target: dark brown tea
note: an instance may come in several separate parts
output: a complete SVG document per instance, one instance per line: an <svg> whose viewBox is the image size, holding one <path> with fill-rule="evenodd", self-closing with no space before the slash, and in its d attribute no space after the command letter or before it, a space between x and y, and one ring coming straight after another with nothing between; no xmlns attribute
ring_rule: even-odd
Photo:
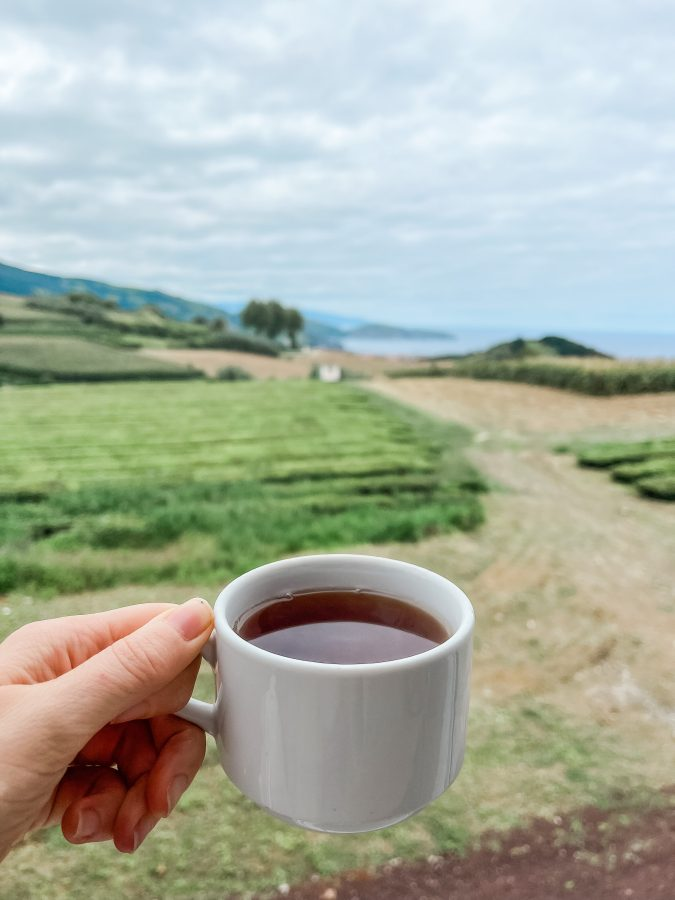
<svg viewBox="0 0 675 900"><path fill-rule="evenodd" d="M450 636L446 628L430 614L399 599L386 595L363 590L328 589L300 592L271 600L254 609L237 624L236 631L245 640L271 653L300 660L339 664L376 663L413 656L437 646Z"/></svg>

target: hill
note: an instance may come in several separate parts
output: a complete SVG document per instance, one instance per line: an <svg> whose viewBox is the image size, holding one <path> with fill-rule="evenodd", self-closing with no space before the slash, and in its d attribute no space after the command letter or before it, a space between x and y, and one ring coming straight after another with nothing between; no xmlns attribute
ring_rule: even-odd
<svg viewBox="0 0 675 900"><path fill-rule="evenodd" d="M418 340L445 338L449 338L453 336L446 332L424 329L406 328L373 323L367 323L341 332L344 337L382 340L395 339Z"/></svg>
<svg viewBox="0 0 675 900"><path fill-rule="evenodd" d="M610 359L610 357L590 347L559 336L548 336L538 340L526 340L522 338L518 338L512 341L495 345L487 350L466 355L461 358L473 360L517 360L546 357L589 357Z"/></svg>
<svg viewBox="0 0 675 900"><path fill-rule="evenodd" d="M442 377L449 376L502 381L513 381L564 389L598 396L675 391L675 365L664 363L633 363L616 360L591 348L557 336L550 336L539 340L525 340L521 338L494 346L484 351L471 354L430 358L427 365L414 369L398 369L387 372L392 377ZM443 360L448 364L439 365Z"/></svg>
<svg viewBox="0 0 675 900"><path fill-rule="evenodd" d="M154 359L127 350L103 345L91 341L66 337L37 338L19 335L5 336L0 334L0 384L97 381L170 380L201 378L202 374L199 370Z"/></svg>
<svg viewBox="0 0 675 900"><path fill-rule="evenodd" d="M202 316L208 319L223 316L223 310L210 305L192 301L160 291L116 286L105 282L82 278L70 278L35 272L0 263L0 292L29 297L41 292L58 295L80 290L89 292L103 299L115 299L121 309L135 310L147 305L154 305L172 318L181 321L190 321L196 316Z"/></svg>
<svg viewBox="0 0 675 900"><path fill-rule="evenodd" d="M280 355L279 346L241 332L230 331L223 320L180 322L169 318L155 307L146 306L134 311L120 310L112 300L102 300L90 294L59 296L41 295L28 299L0 293L0 383L37 383L49 381L80 381L125 380L140 378L163 379L201 377L202 372L191 367L150 358L135 351L148 348L172 348L225 349L272 356Z"/></svg>
<svg viewBox="0 0 675 900"><path fill-rule="evenodd" d="M204 349L227 349L278 357L281 351L279 344L237 330L230 330L228 321L222 317L207 319L203 317L191 322L179 321L170 317L155 305L147 305L134 310L120 309L113 299L103 300L92 294L84 292L65 295L39 294L28 299L0 293L0 334L18 334L44 338L66 336L132 349L148 346L184 347Z"/></svg>
<svg viewBox="0 0 675 900"><path fill-rule="evenodd" d="M121 310L137 310L150 305L176 321L189 322L199 315L208 320L223 317L236 329L241 325L239 315L245 304L228 302L209 304L194 301L161 291L119 286L101 281L76 277L65 277L42 273L0 263L0 292L28 297L40 294L62 295L74 291L84 291L106 300L115 300ZM410 339L449 337L443 332L395 327L329 313L302 310L305 321L305 342L310 346L341 348L345 339L351 337L383 339L399 338Z"/></svg>

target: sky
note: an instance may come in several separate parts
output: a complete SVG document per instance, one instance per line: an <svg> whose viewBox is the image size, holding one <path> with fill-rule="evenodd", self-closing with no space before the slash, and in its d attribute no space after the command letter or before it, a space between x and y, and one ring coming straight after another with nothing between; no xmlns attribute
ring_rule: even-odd
<svg viewBox="0 0 675 900"><path fill-rule="evenodd" d="M657 0L444 0L242 0L114 0L4 0L0 6L0 260L30 268L164 290L213 303L274 296L291 305L395 323L439 328L505 326L659 332L675 329L675 3Z"/></svg>

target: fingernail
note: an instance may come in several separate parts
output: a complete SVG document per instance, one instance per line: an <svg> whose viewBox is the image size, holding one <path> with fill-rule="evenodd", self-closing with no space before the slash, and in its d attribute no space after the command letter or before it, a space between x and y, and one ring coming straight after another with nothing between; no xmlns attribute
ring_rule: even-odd
<svg viewBox="0 0 675 900"><path fill-rule="evenodd" d="M167 620L181 635L186 640L192 640L200 636L213 623L213 614L210 606L206 601L198 598L189 600L168 615Z"/></svg>
<svg viewBox="0 0 675 900"><path fill-rule="evenodd" d="M74 835L75 840L84 842L90 839L99 833L101 825L100 817L96 810L91 808L87 808L80 811L76 829Z"/></svg>
<svg viewBox="0 0 675 900"><path fill-rule="evenodd" d="M182 774L176 776L171 783L167 792L167 815L169 815L176 805L181 796L187 788L188 784L188 779L186 775Z"/></svg>
<svg viewBox="0 0 675 900"><path fill-rule="evenodd" d="M157 821L156 817L151 814L145 814L139 822L134 832L134 838L133 853L137 849L153 828Z"/></svg>

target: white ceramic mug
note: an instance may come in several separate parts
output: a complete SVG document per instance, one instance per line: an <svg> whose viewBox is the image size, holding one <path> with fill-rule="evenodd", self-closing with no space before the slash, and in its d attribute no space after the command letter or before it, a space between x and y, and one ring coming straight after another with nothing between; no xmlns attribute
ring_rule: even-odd
<svg viewBox="0 0 675 900"><path fill-rule="evenodd" d="M215 648L212 640L203 654L216 669L216 704L193 700L178 714L215 736L223 769L237 787L253 801L281 819L313 830L341 833L368 831L392 825L414 814L445 791L458 774L463 760L467 721L474 612L465 594L448 580L425 569L395 560L365 556L334 554L295 558L262 566L234 580L220 593L215 606ZM238 618L263 601L290 593L323 588L361 589L392 595L430 613L447 627L452 636L445 642L418 655L386 662L342 665L303 661L270 653L242 639L233 628Z"/></svg>

